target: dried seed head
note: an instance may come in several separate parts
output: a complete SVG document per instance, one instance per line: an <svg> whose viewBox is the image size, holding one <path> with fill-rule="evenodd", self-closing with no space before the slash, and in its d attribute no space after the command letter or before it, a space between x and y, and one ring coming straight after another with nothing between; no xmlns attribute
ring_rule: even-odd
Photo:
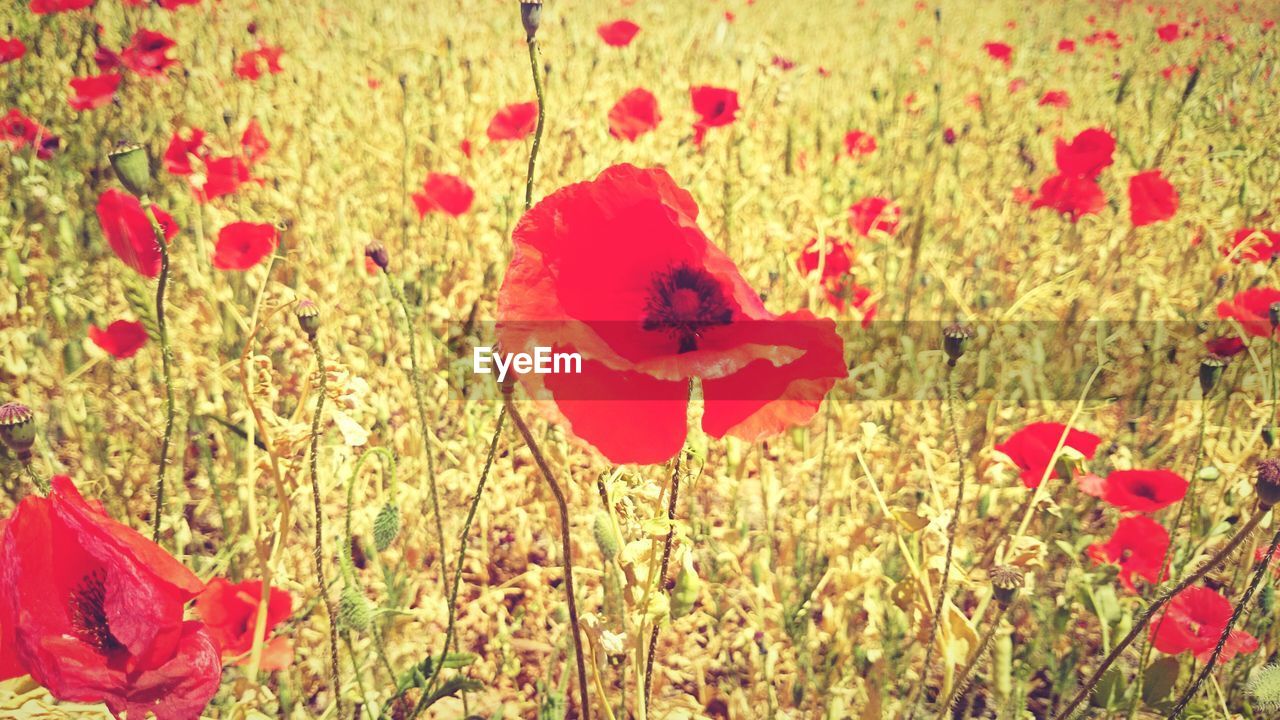
<svg viewBox="0 0 1280 720"><path fill-rule="evenodd" d="M384 245L378 241L372 241L365 246L365 256L374 262L373 263L385 272L388 268L389 264L389 255Z"/></svg>
<svg viewBox="0 0 1280 720"><path fill-rule="evenodd" d="M33 414L29 407L17 402L11 402L0 406L0 440L25 463L30 457L30 450L34 443L36 431L36 427Z"/></svg>
<svg viewBox="0 0 1280 720"><path fill-rule="evenodd" d="M1025 578L1023 571L1012 565L999 564L992 567L989 571L989 578L992 585L995 599L1002 607L1007 608L1013 601L1024 584Z"/></svg>
<svg viewBox="0 0 1280 720"><path fill-rule="evenodd" d="M1273 459L1260 460L1257 468L1256 489L1260 501L1266 508L1280 503L1280 459Z"/></svg>
<svg viewBox="0 0 1280 720"><path fill-rule="evenodd" d="M303 299L295 306L294 313L300 326L310 339L314 339L318 331L320 324L320 310L316 303L308 299Z"/></svg>
<svg viewBox="0 0 1280 720"><path fill-rule="evenodd" d="M539 28L543 3L542 0L522 0L520 6L521 18L528 40L533 40Z"/></svg>
<svg viewBox="0 0 1280 720"><path fill-rule="evenodd" d="M970 327L957 323L946 326L943 331L944 349L949 358L948 365L954 368L959 358L963 356L967 342L974 334Z"/></svg>
<svg viewBox="0 0 1280 720"><path fill-rule="evenodd" d="M149 158L146 150L142 145L126 143L119 145L117 149L108 154L108 158L117 176L126 189L134 196L140 198L148 192L152 183L152 177Z"/></svg>
<svg viewBox="0 0 1280 720"><path fill-rule="evenodd" d="M1203 396L1207 397L1214 388L1221 377L1224 369L1229 363L1228 359L1215 354L1211 354L1202 359L1199 369L1199 380Z"/></svg>

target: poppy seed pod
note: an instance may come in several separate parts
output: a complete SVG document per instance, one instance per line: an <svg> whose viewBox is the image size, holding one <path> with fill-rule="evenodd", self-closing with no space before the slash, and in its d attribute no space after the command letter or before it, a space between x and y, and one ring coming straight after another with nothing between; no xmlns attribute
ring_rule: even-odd
<svg viewBox="0 0 1280 720"><path fill-rule="evenodd" d="M1259 462L1256 479L1256 490L1260 501L1264 507L1270 507L1280 502L1280 459L1268 459Z"/></svg>
<svg viewBox="0 0 1280 720"><path fill-rule="evenodd" d="M521 18L528 39L533 41L539 28L542 9L542 0L522 0L520 4Z"/></svg>
<svg viewBox="0 0 1280 720"><path fill-rule="evenodd" d="M948 365L954 368L959 358L963 356L967 342L973 335L973 331L968 327L958 323L954 323L943 329L944 349L949 358Z"/></svg>
<svg viewBox="0 0 1280 720"><path fill-rule="evenodd" d="M1025 578L1023 571L1012 565L1001 564L993 566L989 572L989 578L993 588L994 597L1002 608L1007 608L1013 601L1024 584Z"/></svg>
<svg viewBox="0 0 1280 720"><path fill-rule="evenodd" d="M384 245L378 241L372 241L365 246L365 256L368 258L383 271L387 271L389 264L389 255Z"/></svg>
<svg viewBox="0 0 1280 720"><path fill-rule="evenodd" d="M1211 354L1202 359L1199 369L1199 380L1203 396L1207 397L1220 379L1224 369L1229 362L1226 358L1213 354Z"/></svg>
<svg viewBox="0 0 1280 720"><path fill-rule="evenodd" d="M143 146L136 144L124 144L108 154L108 159L119 180L132 195L139 198L143 197L149 190L152 183L152 177L149 158L146 150Z"/></svg>
<svg viewBox="0 0 1280 720"><path fill-rule="evenodd" d="M304 299L299 302L295 308L294 313L302 330L308 335L309 339L314 339L319 328L320 324L320 312L318 306L312 301L308 299Z"/></svg>
<svg viewBox="0 0 1280 720"><path fill-rule="evenodd" d="M34 443L36 430L33 413L30 408L20 403L12 402L0 406L0 440L25 463L30 457L30 450Z"/></svg>
<svg viewBox="0 0 1280 720"><path fill-rule="evenodd" d="M1268 315L1271 327L1274 330L1280 327L1280 301L1272 304L1268 307Z"/></svg>

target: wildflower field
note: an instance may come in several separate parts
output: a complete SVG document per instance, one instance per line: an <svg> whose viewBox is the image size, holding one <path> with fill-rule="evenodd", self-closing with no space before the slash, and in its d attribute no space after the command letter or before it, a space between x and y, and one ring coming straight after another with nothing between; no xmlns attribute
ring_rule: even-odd
<svg viewBox="0 0 1280 720"><path fill-rule="evenodd" d="M631 720L715 718L1280 718L1280 447L1279 106L1274 2L711 0L6 0L0 17L0 718L506 718Z"/></svg>

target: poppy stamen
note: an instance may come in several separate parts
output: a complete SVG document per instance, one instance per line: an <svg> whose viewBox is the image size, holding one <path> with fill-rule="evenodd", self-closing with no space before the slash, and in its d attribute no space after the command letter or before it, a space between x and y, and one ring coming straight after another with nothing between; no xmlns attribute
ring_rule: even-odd
<svg viewBox="0 0 1280 720"><path fill-rule="evenodd" d="M645 306L645 313L642 328L647 331L663 331L677 339L679 354L697 350L698 339L708 328L730 324L733 318L733 310L719 282L706 270L686 265L679 265L656 275Z"/></svg>
<svg viewBox="0 0 1280 720"><path fill-rule="evenodd" d="M72 626L83 641L106 653L121 649L123 645L111 632L105 610L105 572L100 568L84 576L72 592L69 605Z"/></svg>

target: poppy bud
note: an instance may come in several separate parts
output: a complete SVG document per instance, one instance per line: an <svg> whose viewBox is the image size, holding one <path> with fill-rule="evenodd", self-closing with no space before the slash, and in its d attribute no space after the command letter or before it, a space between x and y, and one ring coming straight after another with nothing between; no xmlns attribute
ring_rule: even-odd
<svg viewBox="0 0 1280 720"><path fill-rule="evenodd" d="M299 302L295 308L294 313L301 328L307 334L309 339L314 339L319 328L320 324L320 312L318 306L312 301L308 299L304 299Z"/></svg>
<svg viewBox="0 0 1280 720"><path fill-rule="evenodd" d="M376 265L385 272L388 268L389 264L389 255L384 245L378 241L372 241L365 246L365 256L371 260Z"/></svg>
<svg viewBox="0 0 1280 720"><path fill-rule="evenodd" d="M989 572L989 578L993 588L993 596L1002 608L1008 608L1024 584L1025 578L1024 572L1015 566L1001 564L993 566Z"/></svg>
<svg viewBox="0 0 1280 720"><path fill-rule="evenodd" d="M376 549L381 552L389 548L399 534L400 528L400 514L396 505L389 503L382 507L375 519L373 527L374 540Z"/></svg>
<svg viewBox="0 0 1280 720"><path fill-rule="evenodd" d="M350 629L363 632L368 629L372 620L372 610L367 599L359 589L351 585L345 585L341 593L339 603L339 622L344 626Z"/></svg>
<svg viewBox="0 0 1280 720"><path fill-rule="evenodd" d="M0 406L0 438L6 446L16 454L21 461L26 462L31 458L30 450L34 443L36 431L34 416L29 407L17 402L11 402Z"/></svg>
<svg viewBox="0 0 1280 720"><path fill-rule="evenodd" d="M1259 462L1256 479L1256 490L1260 501L1265 509L1280 503L1280 459L1268 459Z"/></svg>
<svg viewBox="0 0 1280 720"><path fill-rule="evenodd" d="M1215 354L1211 354L1202 359L1199 369L1199 380L1202 391L1202 396L1207 397L1220 379L1228 360Z"/></svg>
<svg viewBox="0 0 1280 720"><path fill-rule="evenodd" d="M1268 309L1268 315L1273 332L1277 327L1280 327L1280 302L1276 302L1271 304Z"/></svg>
<svg viewBox="0 0 1280 720"><path fill-rule="evenodd" d="M137 144L122 144L115 150L108 154L108 158L118 178L128 192L136 197L140 198L149 191L152 181L150 163L146 149L142 146Z"/></svg>
<svg viewBox="0 0 1280 720"><path fill-rule="evenodd" d="M605 510L598 510L595 515L593 523L593 533L598 546L606 560L610 560L616 556L620 549L621 542L614 530L613 521Z"/></svg>
<svg viewBox="0 0 1280 720"><path fill-rule="evenodd" d="M943 136L944 142L948 145L954 145L957 139L956 132L950 127L944 128Z"/></svg>
<svg viewBox="0 0 1280 720"><path fill-rule="evenodd" d="M696 604L699 595L700 581L692 566L690 557L686 554L684 563L676 579L675 586L671 593L671 599L669 611L672 619L677 619L690 613Z"/></svg>
<svg viewBox="0 0 1280 720"><path fill-rule="evenodd" d="M522 0L520 4L521 20L529 40L533 40L539 28L542 9L542 0Z"/></svg>
<svg viewBox="0 0 1280 720"><path fill-rule="evenodd" d="M943 329L944 349L949 358L948 365L954 368L959 358L963 356L967 342L973 335L973 331L968 327L955 322Z"/></svg>
<svg viewBox="0 0 1280 720"><path fill-rule="evenodd" d="M1271 423L1267 423L1263 428L1261 432L1261 436L1267 448L1273 447L1275 440L1275 428Z"/></svg>

